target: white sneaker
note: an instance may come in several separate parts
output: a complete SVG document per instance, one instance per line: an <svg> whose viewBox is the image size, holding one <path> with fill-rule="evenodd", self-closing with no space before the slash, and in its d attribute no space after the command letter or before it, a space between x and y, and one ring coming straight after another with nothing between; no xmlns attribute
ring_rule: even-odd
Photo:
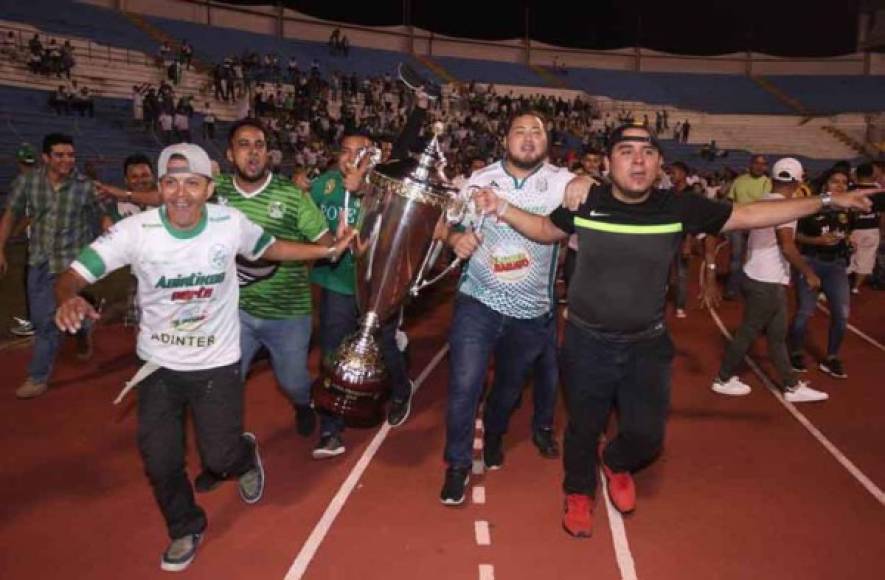
<svg viewBox="0 0 885 580"><path fill-rule="evenodd" d="M814 402L827 400L829 396L827 393L814 389L809 386L807 381L799 381L795 386L786 390L784 397L787 401L795 403L806 402Z"/></svg>
<svg viewBox="0 0 885 580"><path fill-rule="evenodd" d="M722 395L735 396L743 396L749 394L751 391L751 387L742 381L736 376L732 376L728 380L724 382L717 378L713 381L712 390Z"/></svg>

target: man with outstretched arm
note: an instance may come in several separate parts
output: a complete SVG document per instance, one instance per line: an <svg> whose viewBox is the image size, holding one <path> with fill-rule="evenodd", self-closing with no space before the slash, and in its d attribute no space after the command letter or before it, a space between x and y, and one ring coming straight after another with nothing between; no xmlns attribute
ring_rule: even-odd
<svg viewBox="0 0 885 580"><path fill-rule="evenodd" d="M236 255L282 261L303 260L340 256L356 232L341 227L338 240L333 247L276 240L236 209L205 203L214 190L209 157L199 146L181 143L164 148L158 163L159 189L164 205L123 219L82 251L71 267L59 276L55 289L57 300L56 325L65 332L76 332L87 319L97 319L98 313L77 293L112 271L129 264L138 281L140 320L136 354L146 363L127 386L138 384L138 445L155 497L164 517L171 542L160 560L163 571L182 571L191 564L207 524L205 512L197 505L185 469L185 419L187 407L191 408L200 453L206 468L222 477L238 478L240 497L250 505L260 500L264 486L264 476L255 436L243 431L243 382L239 366L240 354Z"/></svg>
<svg viewBox="0 0 885 580"><path fill-rule="evenodd" d="M865 209L871 204L862 191L813 198L755 202L734 207L698 196L679 196L652 187L662 164L662 152L654 136L644 127L625 125L612 132L607 152L612 183L591 188L576 211L563 207L546 216L534 215L514 207L488 188L475 194L477 207L537 242L554 243L576 232L579 238L578 261L568 297L569 312L561 358L569 421L565 438L565 509L562 525L570 535L586 538L592 531L592 507L596 484L597 455L601 458L610 496L615 507L625 513L635 509L635 487L630 473L652 462L662 448L669 401L671 366L674 349L663 320L669 267L683 233L706 233L771 226L817 212L827 206ZM613 403L618 402L618 435L606 446L597 449Z"/></svg>

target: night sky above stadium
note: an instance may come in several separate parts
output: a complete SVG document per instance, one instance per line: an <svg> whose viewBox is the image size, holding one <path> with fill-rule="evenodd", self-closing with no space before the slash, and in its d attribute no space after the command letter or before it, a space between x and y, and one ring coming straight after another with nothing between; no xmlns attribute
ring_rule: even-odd
<svg viewBox="0 0 885 580"><path fill-rule="evenodd" d="M370 0L365 2L318 0L285 0L283 4L315 17L370 26L400 25L408 20L415 26L444 35L497 40L523 38L528 20L530 37L536 40L566 47L602 50L636 46L682 54L711 55L751 50L782 56L830 56L855 52L856 46L858 1L706 0L657 1L647 0L556 1L524 0ZM267 0L233 1L242 4L270 4Z"/></svg>

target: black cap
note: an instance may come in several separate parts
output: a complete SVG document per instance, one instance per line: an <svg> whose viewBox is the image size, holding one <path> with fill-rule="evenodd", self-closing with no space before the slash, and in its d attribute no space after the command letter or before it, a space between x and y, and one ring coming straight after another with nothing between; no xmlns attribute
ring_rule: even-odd
<svg viewBox="0 0 885 580"><path fill-rule="evenodd" d="M621 142L627 141L644 142L649 144L656 148L659 152L663 153L659 143L653 133L647 128L641 124L629 123L615 128L610 135L607 144L606 152L610 155L615 145ZM639 136L625 136L624 133L630 129L640 129L648 133L647 137Z"/></svg>

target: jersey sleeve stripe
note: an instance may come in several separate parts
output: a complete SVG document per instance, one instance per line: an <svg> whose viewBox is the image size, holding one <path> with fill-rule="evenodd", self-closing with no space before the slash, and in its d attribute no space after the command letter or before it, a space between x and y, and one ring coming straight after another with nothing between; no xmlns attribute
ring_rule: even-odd
<svg viewBox="0 0 885 580"><path fill-rule="evenodd" d="M265 252L269 246L275 242L275 238L266 232L263 232L261 236L256 243L253 249L252 254L254 256L259 256Z"/></svg>
<svg viewBox="0 0 885 580"><path fill-rule="evenodd" d="M329 232L328 228L324 229L317 235L313 238L309 240L312 242L315 242L328 232Z"/></svg>
<svg viewBox="0 0 885 580"><path fill-rule="evenodd" d="M72 266L80 265L83 269L73 268L91 283L101 278L106 273L106 264L99 254L92 247L86 247L81 252Z"/></svg>

